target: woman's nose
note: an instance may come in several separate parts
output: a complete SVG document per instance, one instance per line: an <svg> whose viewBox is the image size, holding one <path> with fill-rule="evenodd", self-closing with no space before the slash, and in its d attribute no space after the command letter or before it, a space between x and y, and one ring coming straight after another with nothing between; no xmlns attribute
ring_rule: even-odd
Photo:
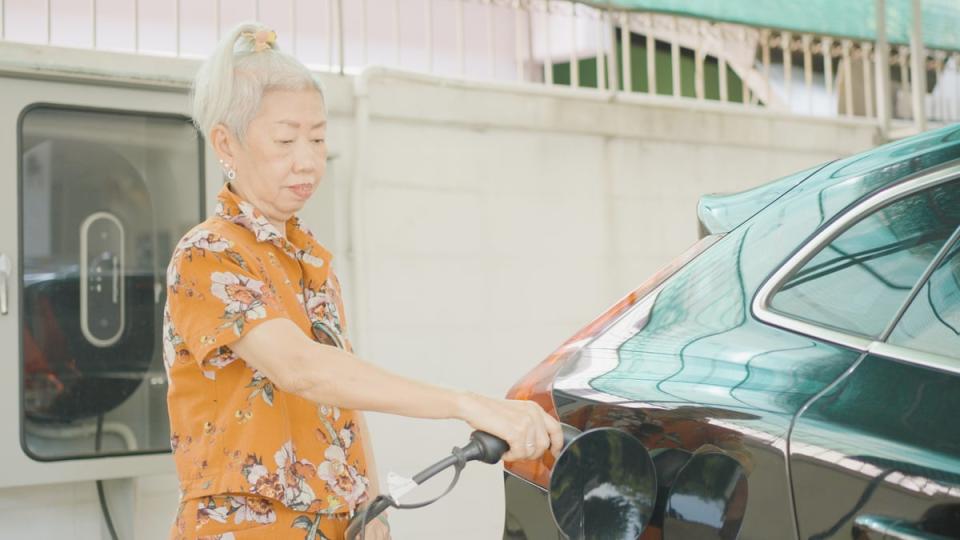
<svg viewBox="0 0 960 540"><path fill-rule="evenodd" d="M293 158L293 169L297 172L312 172L321 166L321 163L325 161L325 152L319 151L314 147L312 142L298 144L295 150Z"/></svg>

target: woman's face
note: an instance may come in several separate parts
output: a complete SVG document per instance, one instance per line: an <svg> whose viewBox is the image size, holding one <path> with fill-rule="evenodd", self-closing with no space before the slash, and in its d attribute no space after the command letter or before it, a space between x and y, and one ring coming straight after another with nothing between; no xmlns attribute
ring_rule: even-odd
<svg viewBox="0 0 960 540"><path fill-rule="evenodd" d="M235 191L259 210L283 233L283 223L301 209L316 189L325 172L327 153L326 140L326 115L323 101L319 92L311 90L271 90L263 94L259 110L247 128L244 142L240 142L223 127L221 135L213 134L215 148L222 154L221 148L231 155L219 156L237 171L236 179L230 182Z"/></svg>

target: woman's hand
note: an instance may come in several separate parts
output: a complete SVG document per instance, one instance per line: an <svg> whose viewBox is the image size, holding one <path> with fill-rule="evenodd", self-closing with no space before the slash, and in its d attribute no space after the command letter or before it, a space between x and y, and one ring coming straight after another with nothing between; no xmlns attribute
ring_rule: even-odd
<svg viewBox="0 0 960 540"><path fill-rule="evenodd" d="M391 539L389 527L386 525L385 521L381 520L379 517L366 525L364 540L389 540Z"/></svg>
<svg viewBox="0 0 960 540"><path fill-rule="evenodd" d="M494 399L471 393L464 393L461 400L459 416L474 428L488 432L499 437L508 443L510 449L503 457L504 461L532 460L538 458L549 449L555 457L561 452L563 444L563 434L559 422L544 411L540 404L530 401Z"/></svg>

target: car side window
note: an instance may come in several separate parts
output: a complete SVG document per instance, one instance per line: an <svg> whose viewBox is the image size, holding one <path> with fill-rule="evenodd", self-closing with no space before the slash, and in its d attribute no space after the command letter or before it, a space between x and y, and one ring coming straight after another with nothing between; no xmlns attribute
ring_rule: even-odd
<svg viewBox="0 0 960 540"><path fill-rule="evenodd" d="M913 349L960 359L960 240L953 245L948 253L918 293L894 329L888 340L889 343Z"/></svg>
<svg viewBox="0 0 960 540"><path fill-rule="evenodd" d="M896 200L860 219L834 239L789 278L771 298L770 307L778 312L821 326L869 338L877 338L892 320L925 270L960 222L960 181L953 180Z"/></svg>

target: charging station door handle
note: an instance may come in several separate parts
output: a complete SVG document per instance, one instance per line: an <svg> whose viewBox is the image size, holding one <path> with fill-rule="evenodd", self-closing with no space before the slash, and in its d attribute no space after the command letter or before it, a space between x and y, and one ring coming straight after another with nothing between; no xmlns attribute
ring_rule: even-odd
<svg viewBox="0 0 960 540"><path fill-rule="evenodd" d="M9 258L6 254L0 253L0 315L8 315L8 281L10 276L12 264Z"/></svg>

